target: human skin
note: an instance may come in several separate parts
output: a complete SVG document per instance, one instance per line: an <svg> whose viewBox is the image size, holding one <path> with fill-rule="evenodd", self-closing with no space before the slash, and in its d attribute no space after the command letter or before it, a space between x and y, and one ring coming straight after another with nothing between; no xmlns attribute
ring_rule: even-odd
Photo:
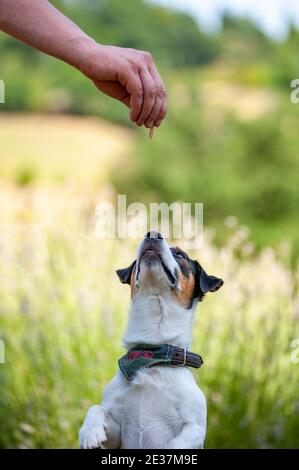
<svg viewBox="0 0 299 470"><path fill-rule="evenodd" d="M93 82L100 91L126 105L130 110L130 119L138 125L150 128L160 126L167 112L167 95L165 87L150 53L133 49L106 45L102 45L96 42L46 0L0 0L0 30L22 41L30 46L59 59L78 69Z"/></svg>

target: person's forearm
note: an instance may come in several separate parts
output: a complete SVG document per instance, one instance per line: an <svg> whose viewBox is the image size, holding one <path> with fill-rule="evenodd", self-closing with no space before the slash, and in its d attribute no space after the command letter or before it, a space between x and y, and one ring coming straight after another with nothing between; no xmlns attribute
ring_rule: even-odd
<svg viewBox="0 0 299 470"><path fill-rule="evenodd" d="M82 69L82 62L84 62L84 56L94 41L88 36L76 25L61 13L52 5L46 0L0 0L0 29L14 37L41 51L58 58L78 68Z"/></svg>

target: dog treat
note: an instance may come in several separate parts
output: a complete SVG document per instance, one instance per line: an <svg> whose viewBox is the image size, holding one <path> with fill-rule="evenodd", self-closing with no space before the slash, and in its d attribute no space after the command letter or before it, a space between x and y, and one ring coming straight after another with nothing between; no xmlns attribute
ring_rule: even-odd
<svg viewBox="0 0 299 470"><path fill-rule="evenodd" d="M156 127L152 126L149 130L149 138L152 139L153 139L154 133L154 128Z"/></svg>

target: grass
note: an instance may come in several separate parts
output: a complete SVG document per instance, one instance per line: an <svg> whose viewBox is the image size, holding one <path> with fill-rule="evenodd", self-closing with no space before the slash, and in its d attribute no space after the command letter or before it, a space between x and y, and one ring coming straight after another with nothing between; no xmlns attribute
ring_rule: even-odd
<svg viewBox="0 0 299 470"><path fill-rule="evenodd" d="M94 118L84 118L61 115L51 115L0 113L0 138L1 144L0 155L1 159L0 170L0 182L8 182L26 186L33 184L52 186L70 185L86 190L91 188L100 187L107 181L107 172L111 167L112 163L123 162L132 147L134 140L131 132L119 126L112 125L102 120Z"/></svg>
<svg viewBox="0 0 299 470"><path fill-rule="evenodd" d="M121 337L126 321L130 293L117 279L114 270L125 266L135 257L136 243L126 240L101 240L96 238L94 214L96 203L104 197L111 198L111 188L103 189L105 178L116 158L124 158L133 141L130 132L121 133L125 146L109 147L121 131L113 126L103 127L82 122L82 135L78 119L46 117L43 122L26 119L1 117L0 136L1 144L0 231L0 337L5 343L5 364L0 364L0 447L19 448L66 448L78 446L77 435L88 406L100 401L103 389L117 369L117 359L122 352ZM214 243L213 233L206 228L204 246L193 254L208 271L224 278L225 284L221 291L209 295L198 308L193 348L203 356L206 365L195 375L208 400L208 431L206 447L229 448L298 447L299 407L298 389L299 365L291 362L291 340L299 337L298 324L299 301L298 290L299 271L290 269L290 246L286 244L276 251L266 246L257 253L249 238L246 228L236 226L230 218L223 229L229 234L220 247ZM29 154L33 156L37 179L29 185L28 174L17 180ZM57 167L64 175L63 183L55 179ZM102 181L98 180L97 168L103 171Z"/></svg>

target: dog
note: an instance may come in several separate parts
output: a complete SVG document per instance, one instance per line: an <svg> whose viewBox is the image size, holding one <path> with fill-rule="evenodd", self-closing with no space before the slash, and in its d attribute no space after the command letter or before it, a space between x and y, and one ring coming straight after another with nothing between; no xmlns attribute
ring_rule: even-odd
<svg viewBox="0 0 299 470"><path fill-rule="evenodd" d="M202 300L206 293L216 291L223 285L223 280L217 277L208 275L197 261L193 260L181 249L170 247L158 232L149 232L140 244L136 259L128 268L116 270L121 282L131 286L131 306L127 328L123 338L123 343L127 352L119 361L119 370L104 390L102 404L92 406L89 410L79 434L80 448L165 449L203 449L206 432L206 422L207 410L205 396L199 388L189 367L199 368L203 361L200 356L189 351L192 337L192 324L197 303Z"/></svg>

